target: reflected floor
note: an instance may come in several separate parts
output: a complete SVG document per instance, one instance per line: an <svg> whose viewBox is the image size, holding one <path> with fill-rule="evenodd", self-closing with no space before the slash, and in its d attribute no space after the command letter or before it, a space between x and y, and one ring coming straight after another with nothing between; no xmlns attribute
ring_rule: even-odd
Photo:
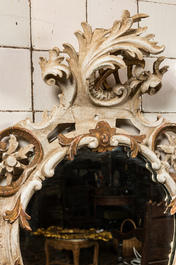
<svg viewBox="0 0 176 265"><path fill-rule="evenodd" d="M26 239L21 238L21 249L24 265L44 265L46 264L44 248L45 238L43 237L29 236L31 237L25 238ZM117 255L113 247L112 242L101 242L103 241L99 242L100 247L99 254L99 260L98 264L101 265L116 265ZM69 260L70 264L73 264L72 255L72 253L68 251L58 251L52 248L50 248L50 260L51 262L55 262L59 260L64 262ZM80 265L87 265L92 263L93 257L93 250L92 248L88 248L86 249L81 249L80 258Z"/></svg>

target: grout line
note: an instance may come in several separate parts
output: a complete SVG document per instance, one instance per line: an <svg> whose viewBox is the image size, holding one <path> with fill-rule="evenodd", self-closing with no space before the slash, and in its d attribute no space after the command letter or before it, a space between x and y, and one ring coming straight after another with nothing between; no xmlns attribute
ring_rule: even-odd
<svg viewBox="0 0 176 265"><path fill-rule="evenodd" d="M27 112L25 113L30 113L30 112L35 114L36 113L42 113L45 111L43 110L32 110L34 111L30 110L0 110L0 113L8 113L6 112L10 113L14 113L12 112L17 113L21 113L19 112L23 113ZM169 114L167 115L171 114L175 114L176 112L172 111L166 112L168 111L160 111L156 112L158 111L153 112L149 111L144 111L142 108L141 112L143 113L152 114ZM53 110L48 110L46 111L50 112Z"/></svg>
<svg viewBox="0 0 176 265"><path fill-rule="evenodd" d="M30 55L31 71L31 103L32 115L33 123L35 123L35 119L34 106L34 94L33 96L34 89L33 84L34 86L33 79L33 73L34 69L33 64L33 52L32 37L32 22L31 7L31 1L29 1L29 9L30 25Z"/></svg>
<svg viewBox="0 0 176 265"><path fill-rule="evenodd" d="M86 0L86 4L85 2L86 6L86 22L88 22L88 0Z"/></svg>
<svg viewBox="0 0 176 265"><path fill-rule="evenodd" d="M142 110L141 112L143 113L150 114L158 114L156 115L162 114L166 114L170 115L171 114L175 114L176 112L171 111L173 112L162 111L164 112L160 111L157 112L156 110L155 112L147 111Z"/></svg>
<svg viewBox="0 0 176 265"><path fill-rule="evenodd" d="M30 47L26 47L14 46L10 46L0 45L0 48L5 48L18 49L24 49L27 50L25 49L30 50Z"/></svg>
<svg viewBox="0 0 176 265"><path fill-rule="evenodd" d="M33 116L35 113L42 113L45 111L43 110L0 110L0 113L32 113ZM53 110L48 110L46 111L50 112Z"/></svg>
<svg viewBox="0 0 176 265"><path fill-rule="evenodd" d="M139 0L137 0L137 14L139 14ZM140 25L138 20L138 22L138 28Z"/></svg>
<svg viewBox="0 0 176 265"><path fill-rule="evenodd" d="M137 0L137 14L139 14L139 0ZM138 23L139 25L139 22Z"/></svg>
<svg viewBox="0 0 176 265"><path fill-rule="evenodd" d="M9 46L0 46L0 48L6 48L19 49L23 49L27 50L26 49L30 51L31 50L30 46L29 48L25 47L21 47ZM42 49L32 48L32 51L35 52L49 52L49 49ZM160 56L151 55L149 56L144 57L146 58L157 58ZM175 60L176 58L176 57L165 56L165 59L171 59ZM63 53L62 49L61 51L60 49L60 53Z"/></svg>
<svg viewBox="0 0 176 265"><path fill-rule="evenodd" d="M176 5L176 4L164 2L148 1L146 0L140 0L138 1L143 2L154 3L159 4L172 5Z"/></svg>
<svg viewBox="0 0 176 265"><path fill-rule="evenodd" d="M6 46L0 45L0 50L1 48L5 48L10 49L8 48L13 49L29 50L30 52L31 48L31 44L30 47L25 47L11 46ZM32 51L41 52L49 52L50 48L48 49L41 49L33 48L32 46ZM63 50L60 49L60 52L63 53ZM52 46L51 49L53 48Z"/></svg>
<svg viewBox="0 0 176 265"><path fill-rule="evenodd" d="M19 112L29 112L29 113L33 111L30 110L0 110L0 112L3 112L1 113L6 112L11 112L9 113L14 112L16 112L14 113Z"/></svg>

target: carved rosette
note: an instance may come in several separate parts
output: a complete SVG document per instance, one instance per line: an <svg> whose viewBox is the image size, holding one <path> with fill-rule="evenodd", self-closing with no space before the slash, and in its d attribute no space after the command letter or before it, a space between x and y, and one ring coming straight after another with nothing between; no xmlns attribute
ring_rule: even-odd
<svg viewBox="0 0 176 265"><path fill-rule="evenodd" d="M166 123L160 127L154 132L153 137L151 148L158 156L161 160L166 170L174 180L175 182L176 180L176 124L174 123ZM171 208L170 211L172 215L176 213L176 198L173 198L171 202L171 203L166 207ZM165 138L165 142L163 145L162 142L163 138ZM161 144L158 144L158 142L161 137ZM163 152L164 154L163 158L162 156Z"/></svg>
<svg viewBox="0 0 176 265"><path fill-rule="evenodd" d="M69 146L68 152L67 156L69 160L73 160L75 155L77 154L77 152L78 146L81 140L86 137L94 137L98 140L98 144L97 148L93 148L92 151L104 152L108 151L112 151L115 147L111 145L111 140L113 136L117 135L121 135L125 137L130 139L131 145L131 155L132 157L136 157L140 148L138 144L139 143L140 143L145 139L145 135L141 135L137 136L122 134L116 133L116 129L115 128L111 128L109 124L104 121L98 122L95 129L91 129L89 130L90 134L86 134L80 135L74 138L68 138L61 134L60 133L58 137L60 145L65 146Z"/></svg>
<svg viewBox="0 0 176 265"><path fill-rule="evenodd" d="M43 154L41 145L36 137L29 131L25 129L14 127L5 130L0 133L0 160L1 158L0 167L0 173L4 175L6 179L6 185L0 186L0 196L6 197L7 196L11 196L16 193L32 171L34 170L37 165L41 160ZM19 143L16 137L20 137L30 143L24 147L19 147ZM33 158L30 163L29 155L29 151L33 150ZM4 137L9 137L8 143L3 142ZM16 169L23 173L18 176L18 172L15 176ZM25 160L25 164L21 161Z"/></svg>

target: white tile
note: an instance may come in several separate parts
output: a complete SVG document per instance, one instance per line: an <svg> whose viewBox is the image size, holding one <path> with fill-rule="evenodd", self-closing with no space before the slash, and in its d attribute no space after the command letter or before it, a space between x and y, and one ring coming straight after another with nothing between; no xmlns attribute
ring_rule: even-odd
<svg viewBox="0 0 176 265"><path fill-rule="evenodd" d="M32 119L32 113L30 112L0 112L0 131L5 129L9 127L14 125L20 121L25 119L28 118Z"/></svg>
<svg viewBox="0 0 176 265"><path fill-rule="evenodd" d="M163 3L170 4L175 4L176 6L176 0L140 0L138 1L151 2Z"/></svg>
<svg viewBox="0 0 176 265"><path fill-rule="evenodd" d="M37 110L42 110L46 109L48 110L52 110L53 105L59 105L59 101L58 94L60 90L58 87L59 86L48 86L43 80L41 74L41 69L39 63L39 57L46 57L48 60L49 56L49 52L34 52L33 55L33 64L34 70L33 74L34 90L33 88L34 94L34 109Z"/></svg>
<svg viewBox="0 0 176 265"><path fill-rule="evenodd" d="M31 106L31 84L30 63L30 55L29 50L20 49L0 48L0 78L0 110L30 110Z"/></svg>
<svg viewBox="0 0 176 265"><path fill-rule="evenodd" d="M160 67L160 68L165 65L169 65L170 66L168 70L169 71L164 74L162 81L162 87L158 93L152 96L151 96L147 94L143 95L142 99L142 103L143 111L146 112L176 112L176 60L174 59L165 59L162 63ZM148 58L146 61L147 61L146 68L147 69L151 70L155 59Z"/></svg>
<svg viewBox="0 0 176 265"><path fill-rule="evenodd" d="M7 46L29 47L30 43L30 27L29 6L29 1L9 0L1 0L0 3L0 26L1 24L0 31L0 45Z"/></svg>
<svg viewBox="0 0 176 265"><path fill-rule="evenodd" d="M150 17L146 19L143 19L140 23L141 26L148 26L147 34L149 33L153 33L156 35L155 40L158 41L158 45L165 45L166 47L165 51L162 54L168 57L176 58L176 37L175 30L176 18L175 13L176 15L176 5L161 4L155 3L143 2L139 2L139 12L148 14Z"/></svg>
<svg viewBox="0 0 176 265"><path fill-rule="evenodd" d="M37 123L41 121L42 121L43 113L44 112L35 112L35 123ZM51 112L48 112L48 116L50 113Z"/></svg>
<svg viewBox="0 0 176 265"><path fill-rule="evenodd" d="M167 122L176 123L176 114L174 113L172 113L168 114L165 113L161 114L161 118L162 116ZM144 113L144 117L148 120L152 122L156 121L156 120L158 113Z"/></svg>
<svg viewBox="0 0 176 265"><path fill-rule="evenodd" d="M41 49L50 49L57 46L62 50L62 43L71 43L77 50L78 46L78 43L74 33L76 30L81 29L80 23L86 20L86 0L79 1L81 0L52 0L48 1L38 0L31 0L32 12L32 28L33 44L34 48Z"/></svg>
<svg viewBox="0 0 176 265"><path fill-rule="evenodd" d="M100 1L98 0L88 0L88 22L92 27L93 29L98 28L111 28L115 20L120 20L122 15L123 10L127 9L130 11L131 15L135 15L137 12L137 2L134 0L107 0Z"/></svg>

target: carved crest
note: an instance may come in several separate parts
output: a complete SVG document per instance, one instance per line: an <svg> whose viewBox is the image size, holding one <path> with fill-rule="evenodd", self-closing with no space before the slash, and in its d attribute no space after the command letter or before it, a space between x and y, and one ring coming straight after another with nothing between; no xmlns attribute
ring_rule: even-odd
<svg viewBox="0 0 176 265"><path fill-rule="evenodd" d="M158 58L154 64L153 69L153 73L144 70L145 62L144 55L155 54L161 53L164 49L164 46L159 46L153 40L154 34L142 35L148 27L133 28L133 24L148 16L144 14L138 14L131 17L129 11L124 11L121 20L116 20L111 29L95 29L93 32L91 27L88 23L82 22L83 32L77 30L75 33L79 43L79 50L78 54L72 45L68 44L63 44L64 48L64 53L70 57L66 57L68 65L63 63L65 56L61 56L58 48L51 49L49 56L49 61L42 57L40 63L44 81L50 85L57 84L62 88L67 104L61 97L61 102L67 106L74 103L75 96L79 102L80 98L78 92L82 91L88 98L93 104L100 106L116 106L124 102L133 92L133 96L137 91L141 94L147 93L154 94L161 88L161 80L163 75L167 70L167 65L160 69L158 68L165 57ZM119 76L119 69L126 69L127 73L126 82L122 83ZM108 76L112 76L114 80L114 85L108 83Z"/></svg>

